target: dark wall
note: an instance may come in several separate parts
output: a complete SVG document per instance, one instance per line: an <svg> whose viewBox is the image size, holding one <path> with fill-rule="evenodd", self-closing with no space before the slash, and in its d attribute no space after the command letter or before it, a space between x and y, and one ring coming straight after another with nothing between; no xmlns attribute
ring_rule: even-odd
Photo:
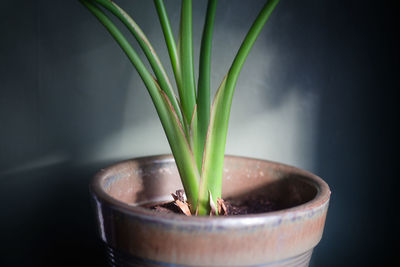
<svg viewBox="0 0 400 267"><path fill-rule="evenodd" d="M395 12L399 9L399 5L386 1L348 1L341 3L337 1L331 1L322 4L327 12L321 16L320 34L315 38L323 39L326 52L321 58L323 68L320 112L318 132L317 159L318 173L327 180L333 192L331 206L324 239L316 250L321 258L315 259L316 266L389 266L390 259L394 256L393 244L398 237L398 231L390 227L397 223L393 221L395 182L394 168L397 155L397 139L395 132L397 101L394 93L399 89L399 43L395 38Z"/></svg>
<svg viewBox="0 0 400 267"><path fill-rule="evenodd" d="M282 0L256 44L238 84L227 147L228 152L272 159L309 169L325 179L331 187L332 197L324 235L313 256L311 266L381 266L393 256L394 248L389 245L397 239L398 230L390 229L396 216L394 167L397 161L396 104L395 92L399 87L399 57L395 16L400 5L388 1L311 1ZM0 20L0 214L1 266L38 266L75 265L80 261L89 266L105 266L102 248L97 238L87 188L91 177L98 169L123 158L168 152L168 147L148 96L143 89L139 79L114 42L92 16L78 1L6 1L2 2ZM264 1L221 1L218 12L213 82L214 87L218 84L251 20ZM150 37L164 62L168 59L151 1L120 1L121 6L127 7ZM199 40L205 1L195 1L195 44ZM172 23L178 23L178 1L167 1ZM261 127L245 132L246 139L236 135L250 120Z"/></svg>

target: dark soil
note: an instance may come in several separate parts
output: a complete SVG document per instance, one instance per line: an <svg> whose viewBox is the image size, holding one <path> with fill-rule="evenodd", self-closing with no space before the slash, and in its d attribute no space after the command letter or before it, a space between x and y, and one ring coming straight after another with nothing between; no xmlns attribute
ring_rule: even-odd
<svg viewBox="0 0 400 267"><path fill-rule="evenodd" d="M267 199L264 197L259 197L253 196L255 197L250 197L246 199L239 200L229 199L224 202L227 208L228 215L240 215L253 214L269 212L274 211L279 209L277 204L272 201Z"/></svg>
<svg viewBox="0 0 400 267"><path fill-rule="evenodd" d="M237 215L241 215L263 213L278 210L279 208L277 204L272 201L259 196L250 196L250 197L243 199L238 200L234 199L228 199L223 201L227 209L227 216ZM173 201L165 203L160 203L153 205L148 208L155 210L159 212L170 213L183 214L181 210L177 207Z"/></svg>

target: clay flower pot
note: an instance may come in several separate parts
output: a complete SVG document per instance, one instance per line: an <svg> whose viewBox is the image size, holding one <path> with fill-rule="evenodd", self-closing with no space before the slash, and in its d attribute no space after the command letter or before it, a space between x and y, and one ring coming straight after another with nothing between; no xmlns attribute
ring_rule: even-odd
<svg viewBox="0 0 400 267"><path fill-rule="evenodd" d="M95 207L100 236L107 247L109 263L114 266L308 266L313 249L321 239L328 207L330 192L328 185L320 178L308 172L285 165L262 160L239 157L227 156L225 160L223 188L223 198L239 197L248 194L263 193L280 205L280 210L271 212L248 215L209 217L201 217L162 213L141 207L142 204L163 201L171 198L170 193L182 187L174 161L171 156L156 156L130 160L114 165L99 172L95 177L90 187Z"/></svg>

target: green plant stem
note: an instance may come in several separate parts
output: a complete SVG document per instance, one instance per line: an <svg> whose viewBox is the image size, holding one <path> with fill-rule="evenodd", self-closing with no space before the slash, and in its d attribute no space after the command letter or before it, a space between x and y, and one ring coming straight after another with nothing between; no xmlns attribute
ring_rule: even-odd
<svg viewBox="0 0 400 267"><path fill-rule="evenodd" d="M132 47L123 35L108 17L95 5L91 1L85 0L80 0L81 3L87 7L106 28L118 43L134 66L142 79L151 97L165 132L177 165L187 197L192 209L196 206L198 197L199 175L195 161L176 113L172 107L172 105L165 93L161 89Z"/></svg>
<svg viewBox="0 0 400 267"><path fill-rule="evenodd" d="M204 146L208 128L210 116L210 80L211 62L212 42L217 0L209 0L208 2L205 22L202 36L200 52L199 73L198 86L197 103L198 125L198 138L199 146L198 155L196 156L197 164L201 167L203 159Z"/></svg>
<svg viewBox="0 0 400 267"><path fill-rule="evenodd" d="M210 191L215 203L217 197L221 197L222 179L224 157L227 133L233 94L238 77L244 63L253 45L270 15L280 0L270 0L264 6L257 17L246 36L236 56L228 73L225 86L221 86L216 95L211 113L210 125L206 142L203 167L202 170L199 197L199 203L198 214L207 214L209 211L209 205L204 205L209 196Z"/></svg>
<svg viewBox="0 0 400 267"><path fill-rule="evenodd" d="M191 121L193 116L194 110L196 103L194 75L193 54L192 31L192 0L182 0L181 14L180 45L180 57L182 80L182 89L180 92L180 96L181 104L183 109L184 117L186 117L189 126L191 125Z"/></svg>
<svg viewBox="0 0 400 267"><path fill-rule="evenodd" d="M168 16L163 0L154 0L154 2L158 15L163 32L168 51L172 67L174 73L178 91L181 90L182 84L181 77L180 64L175 41L174 36L170 24Z"/></svg>
<svg viewBox="0 0 400 267"><path fill-rule="evenodd" d="M180 108L173 90L172 86L164 69L159 58L151 44L143 32L133 19L122 9L115 3L109 0L94 0L99 4L108 10L118 18L129 30L135 38L139 44L147 58L152 68L160 86L163 91L165 92L173 106L178 116L182 124L183 120L181 113Z"/></svg>

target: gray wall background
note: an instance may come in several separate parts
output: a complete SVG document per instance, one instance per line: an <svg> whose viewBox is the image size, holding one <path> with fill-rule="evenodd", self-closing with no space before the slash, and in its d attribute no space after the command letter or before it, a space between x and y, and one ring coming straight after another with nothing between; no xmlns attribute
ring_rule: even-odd
<svg viewBox="0 0 400 267"><path fill-rule="evenodd" d="M226 153L269 159L297 166L315 172L328 182L333 193L324 236L313 257L312 266L380 266L392 256L391 243L399 232L389 228L394 217L394 165L397 160L395 130L395 91L398 87L399 45L395 40L394 14L399 4L388 1L303 1L287 0L281 2L257 41L240 77L234 99ZM105 266L102 248L97 238L88 193L88 184L93 174L102 167L123 159L146 155L169 153L169 148L149 97L137 74L111 37L78 1L18 1L4 0L1 7L0 27L0 211L1 266L47 266L75 264L80 261L87 265ZM214 40L212 85L216 88L227 70L243 37L264 1L221 0L218 7ZM124 1L117 2L129 11L153 43L163 62L169 61L152 1ZM206 1L194 1L194 32L195 56L198 52ZM178 26L179 1L166 1L172 25Z"/></svg>

